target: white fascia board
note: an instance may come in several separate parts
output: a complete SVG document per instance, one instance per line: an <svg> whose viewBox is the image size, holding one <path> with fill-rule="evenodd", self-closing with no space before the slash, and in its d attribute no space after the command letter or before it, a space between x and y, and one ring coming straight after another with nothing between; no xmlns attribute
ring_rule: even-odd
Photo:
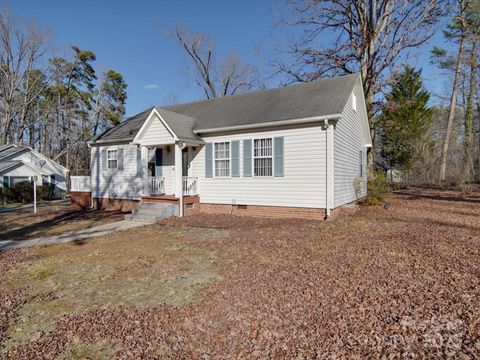
<svg viewBox="0 0 480 360"><path fill-rule="evenodd" d="M176 135L168 125L160 114L156 109L157 108L153 108L151 112L147 118L142 125L140 129L137 133L135 137L131 142L133 144L140 145L139 139L143 132L151 121L152 121L154 115L158 115L157 116L168 131L172 136L176 142L179 139Z"/></svg>
<svg viewBox="0 0 480 360"><path fill-rule="evenodd" d="M28 168L39 175L46 175L48 174L35 167L25 162L20 160L19 163L11 164L13 165L7 168L2 171L2 174L8 173L12 168L16 167L20 167L24 166Z"/></svg>
<svg viewBox="0 0 480 360"><path fill-rule="evenodd" d="M53 163L57 166L61 167L64 171L68 173L69 171L68 169L57 162L45 156L33 149L29 147L29 149L37 155L42 158L48 162Z"/></svg>
<svg viewBox="0 0 480 360"><path fill-rule="evenodd" d="M230 131L239 130L243 130L275 126L290 125L307 123L311 123L321 121L327 119L332 120L339 119L342 115L338 113L336 114L332 114L320 116L307 117L303 118L285 120L250 124L234 126L224 127L205 129L194 130L194 134L198 134L216 132Z"/></svg>

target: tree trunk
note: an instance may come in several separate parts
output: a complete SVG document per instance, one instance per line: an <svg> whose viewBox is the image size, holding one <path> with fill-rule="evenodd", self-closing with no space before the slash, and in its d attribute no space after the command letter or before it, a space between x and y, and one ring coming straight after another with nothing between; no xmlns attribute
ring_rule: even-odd
<svg viewBox="0 0 480 360"><path fill-rule="evenodd" d="M472 148L474 140L473 135L474 131L473 126L473 118L474 96L476 85L476 69L477 67L476 62L477 40L473 39L469 62L470 71L469 76L469 86L467 98L467 105L464 124L464 169L465 181L470 181L472 172L474 173L473 159L472 154Z"/></svg>
<svg viewBox="0 0 480 360"><path fill-rule="evenodd" d="M458 85L460 77L460 73L464 49L465 34L462 30L459 47L455 72L452 92L450 102L450 106L448 120L441 155L439 178L441 182L445 181L446 176L447 160L449 144L451 136L455 114L457 98L458 89Z"/></svg>

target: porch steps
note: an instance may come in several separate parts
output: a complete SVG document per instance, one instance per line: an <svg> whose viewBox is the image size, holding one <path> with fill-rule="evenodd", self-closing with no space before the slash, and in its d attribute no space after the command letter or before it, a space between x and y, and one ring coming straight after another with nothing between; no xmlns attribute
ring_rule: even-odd
<svg viewBox="0 0 480 360"><path fill-rule="evenodd" d="M169 203L153 202L141 202L138 207L133 210L131 214L125 215L125 220L152 224L157 222L161 219L179 215L179 209L178 205Z"/></svg>

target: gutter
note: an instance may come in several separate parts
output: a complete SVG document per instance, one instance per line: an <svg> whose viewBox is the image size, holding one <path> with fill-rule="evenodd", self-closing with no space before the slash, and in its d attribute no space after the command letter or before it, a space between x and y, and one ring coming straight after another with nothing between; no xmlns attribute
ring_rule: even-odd
<svg viewBox="0 0 480 360"><path fill-rule="evenodd" d="M311 123L327 120L335 120L341 117L341 113L332 114L319 116L308 117L296 119L292 119L279 121L274 121L259 123L240 125L223 127L204 129L192 130L196 134L218 132L249 129L260 128L272 126L290 125L294 124Z"/></svg>

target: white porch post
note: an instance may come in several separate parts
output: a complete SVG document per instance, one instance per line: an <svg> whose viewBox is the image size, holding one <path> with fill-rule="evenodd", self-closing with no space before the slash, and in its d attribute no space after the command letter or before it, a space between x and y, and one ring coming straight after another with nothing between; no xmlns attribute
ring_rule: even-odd
<svg viewBox="0 0 480 360"><path fill-rule="evenodd" d="M142 181L141 187L142 191L142 195L150 195L148 192L147 184L148 174L148 147L142 146L140 146L141 152L141 161L142 173L142 177L141 181Z"/></svg>
<svg viewBox="0 0 480 360"><path fill-rule="evenodd" d="M182 154L183 142L178 140L175 145L175 176L174 180L175 182L174 186L175 192L175 196L179 198L179 216L182 217L183 215L183 189L182 168L183 170L182 161Z"/></svg>

